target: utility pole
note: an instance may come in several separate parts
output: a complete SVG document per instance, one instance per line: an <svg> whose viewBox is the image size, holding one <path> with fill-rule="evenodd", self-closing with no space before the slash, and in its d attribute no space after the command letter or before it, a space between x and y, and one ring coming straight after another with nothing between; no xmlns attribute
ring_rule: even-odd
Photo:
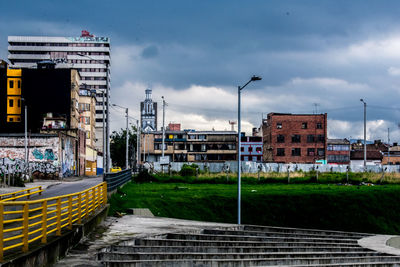
<svg viewBox="0 0 400 267"><path fill-rule="evenodd" d="M140 157L140 131L141 133L139 126L139 120L136 120L137 130L136 135L137 133L137 153L136 164L139 165Z"/></svg>
<svg viewBox="0 0 400 267"><path fill-rule="evenodd" d="M164 152L165 136L165 103L164 96L162 96L163 106L163 115L162 132L162 156L164 159Z"/></svg>
<svg viewBox="0 0 400 267"><path fill-rule="evenodd" d="M29 166L28 149L27 129L27 106L24 98L21 100L24 101L24 131L26 133L24 134L25 156L25 178L26 178Z"/></svg>
<svg viewBox="0 0 400 267"><path fill-rule="evenodd" d="M106 130L105 123L106 125L105 108L105 93L103 89L102 96L102 105L103 119L102 123L103 139L102 137L103 145L103 173L105 173L107 172L106 161L107 157L106 148Z"/></svg>
<svg viewBox="0 0 400 267"><path fill-rule="evenodd" d="M363 103L364 107L364 171L366 171L366 162L367 156L366 139L366 109L367 103L362 99L359 100Z"/></svg>
<svg viewBox="0 0 400 267"><path fill-rule="evenodd" d="M390 165L390 128L388 128L388 165Z"/></svg>
<svg viewBox="0 0 400 267"><path fill-rule="evenodd" d="M143 145L144 145L143 150L143 155L144 155L143 159L143 163L147 162L146 161L146 157L145 159L146 155L146 132L144 132L144 136Z"/></svg>
<svg viewBox="0 0 400 267"><path fill-rule="evenodd" d="M124 169L128 169L129 168L129 164L128 160L129 162L128 156L129 158L129 130L128 113L128 108L126 108L126 168Z"/></svg>

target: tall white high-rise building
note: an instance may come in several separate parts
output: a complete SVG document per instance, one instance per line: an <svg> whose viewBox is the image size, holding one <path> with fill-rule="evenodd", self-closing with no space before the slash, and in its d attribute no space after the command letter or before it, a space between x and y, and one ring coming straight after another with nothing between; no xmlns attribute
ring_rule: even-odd
<svg viewBox="0 0 400 267"><path fill-rule="evenodd" d="M107 114L107 107L106 103L107 99L107 88L110 88L110 65L111 61L110 54L110 39L107 37L95 37L86 31L82 31L81 37L56 37L34 36L8 36L8 44L9 42L8 50L9 54L8 59L14 67L36 67L36 63L42 61L51 61L57 63L56 67L70 67L78 69L81 77L80 86L84 89L96 89L96 95L96 140L95 145L98 150L103 151L103 106L105 110L105 114Z"/></svg>

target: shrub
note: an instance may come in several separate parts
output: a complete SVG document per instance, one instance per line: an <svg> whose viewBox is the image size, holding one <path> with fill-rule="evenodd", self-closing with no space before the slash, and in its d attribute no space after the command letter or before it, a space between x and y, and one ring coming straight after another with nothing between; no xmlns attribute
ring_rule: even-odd
<svg viewBox="0 0 400 267"><path fill-rule="evenodd" d="M179 173L180 173L180 175L185 177L190 176L196 176L197 172L198 165L194 164L190 165L186 164L184 164L181 169Z"/></svg>
<svg viewBox="0 0 400 267"><path fill-rule="evenodd" d="M132 179L133 181L138 183L145 182L155 181L155 179L154 175L150 174L147 169L143 169Z"/></svg>

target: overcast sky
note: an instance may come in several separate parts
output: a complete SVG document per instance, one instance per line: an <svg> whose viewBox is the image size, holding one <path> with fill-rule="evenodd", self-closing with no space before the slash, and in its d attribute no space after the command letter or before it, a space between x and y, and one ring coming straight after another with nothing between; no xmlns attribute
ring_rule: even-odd
<svg viewBox="0 0 400 267"><path fill-rule="evenodd" d="M144 90L149 87L153 90L153 100L160 101L163 94L168 104L165 121L181 122L184 129L215 130L231 129L228 120L237 120L237 86L245 84L253 74L261 76L262 80L251 84L242 91L242 126L250 134L251 128L260 126L262 115L271 112L309 113L328 113L328 126L329 138L361 138L363 134L363 108L360 97L367 101L367 138L387 140L387 129L390 128L392 143L400 140L400 118L400 38L399 1L342 1L338 0L292 1L266 1L262 0L242 1L229 0L135 1L0 1L0 58L7 58L7 35L79 36L82 28L98 36L109 36L112 43L112 87L111 102L129 107L132 117L139 117L139 103L145 98ZM124 127L123 111L112 110L112 130ZM159 104L159 127L162 117Z"/></svg>

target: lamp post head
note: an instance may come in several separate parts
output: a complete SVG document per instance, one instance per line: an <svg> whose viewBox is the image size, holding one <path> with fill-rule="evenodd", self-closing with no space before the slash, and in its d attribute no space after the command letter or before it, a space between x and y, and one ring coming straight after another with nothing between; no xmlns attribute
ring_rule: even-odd
<svg viewBox="0 0 400 267"><path fill-rule="evenodd" d="M367 103L362 99L360 99L361 102L365 104Z"/></svg>
<svg viewBox="0 0 400 267"><path fill-rule="evenodd" d="M263 79L259 76L252 75L254 76L251 77L251 81L258 81Z"/></svg>

